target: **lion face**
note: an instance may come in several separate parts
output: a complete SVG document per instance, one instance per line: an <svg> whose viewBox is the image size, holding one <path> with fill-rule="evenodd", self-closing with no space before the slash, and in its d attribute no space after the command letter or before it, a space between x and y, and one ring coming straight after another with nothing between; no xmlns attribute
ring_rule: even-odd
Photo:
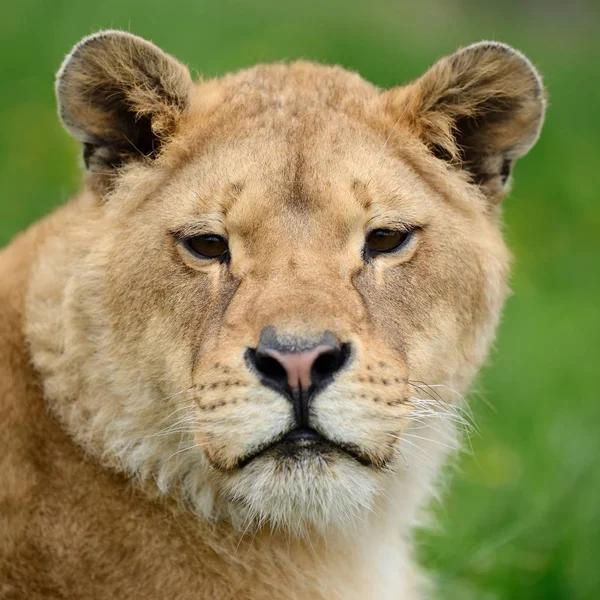
<svg viewBox="0 0 600 600"><path fill-rule="evenodd" d="M212 516L225 513L242 524L252 520L295 529L344 523L364 515L405 471L402 443L421 443L408 433L443 402L457 401L442 390L464 391L486 355L505 296L508 256L499 231L495 203L504 190L511 162L530 147L538 133L543 106L539 78L523 56L502 46L478 45L457 54L414 85L384 93L346 71L301 63L261 67L193 87L180 65L153 46L128 34L113 32L84 40L66 60L57 83L63 121L85 145L90 193L80 202L79 217L43 267L53 274L61 308L55 312L63 335L60 357L35 352L40 326L30 332L36 361L52 405L75 438L110 465L134 474ZM452 74L459 80L475 79L493 63L502 79L512 69L512 87L483 78L478 96L465 85L464 111L441 100ZM490 86L501 91L503 118L476 103L490 102ZM451 160L468 147L463 169ZM32 291L31 315L42 300ZM152 75L153 88L143 82Z"/></svg>

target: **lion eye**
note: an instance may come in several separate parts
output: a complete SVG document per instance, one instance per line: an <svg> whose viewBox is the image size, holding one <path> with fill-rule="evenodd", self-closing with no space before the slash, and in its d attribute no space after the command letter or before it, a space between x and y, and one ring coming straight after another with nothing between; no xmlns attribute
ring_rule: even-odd
<svg viewBox="0 0 600 600"><path fill-rule="evenodd" d="M200 235L183 239L183 244L187 250L198 257L205 259L213 259L217 258L224 259L228 256L228 245L225 239L217 235Z"/></svg>
<svg viewBox="0 0 600 600"><path fill-rule="evenodd" d="M403 231L397 230L378 229L371 232L367 237L366 244L366 248L369 254L374 255L381 253L388 253L400 249L409 240L413 233L412 230Z"/></svg>

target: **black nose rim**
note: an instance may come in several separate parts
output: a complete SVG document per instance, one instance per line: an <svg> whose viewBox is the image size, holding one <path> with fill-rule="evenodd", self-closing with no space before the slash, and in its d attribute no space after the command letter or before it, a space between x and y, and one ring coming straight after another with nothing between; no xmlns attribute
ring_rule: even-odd
<svg viewBox="0 0 600 600"><path fill-rule="evenodd" d="M343 344L319 355L313 364L311 371L312 388L319 388L326 384L329 380L333 379L334 375L342 369L349 357L349 344Z"/></svg>
<svg viewBox="0 0 600 600"><path fill-rule="evenodd" d="M333 380L334 376L344 369L351 356L351 344L345 343L336 348L325 352L318 356L311 369L312 384L309 390L302 391L311 395L324 387ZM278 391L283 392L287 395L293 393L288 384L287 371L275 358L264 354L253 348L247 348L245 355L246 363L259 377L263 384Z"/></svg>
<svg viewBox="0 0 600 600"><path fill-rule="evenodd" d="M288 387L287 378L287 373L283 366L274 358L259 352L258 349L248 348L246 352L246 362L250 364L254 371L258 373L263 384L273 388L282 389Z"/></svg>
<svg viewBox="0 0 600 600"><path fill-rule="evenodd" d="M350 343L339 344L331 332L326 332L317 339L305 339L287 336L278 337L273 327L267 327L263 331L257 348L246 348L245 357L247 365L259 378L262 384L285 396L293 404L298 425L304 427L309 427L308 403L316 394L330 384L349 362L352 354L352 347ZM310 368L310 386L306 389L299 388L292 389L288 382L288 373L285 367L277 358L277 353L287 355L296 355L313 350L321 346L329 347L319 353Z"/></svg>

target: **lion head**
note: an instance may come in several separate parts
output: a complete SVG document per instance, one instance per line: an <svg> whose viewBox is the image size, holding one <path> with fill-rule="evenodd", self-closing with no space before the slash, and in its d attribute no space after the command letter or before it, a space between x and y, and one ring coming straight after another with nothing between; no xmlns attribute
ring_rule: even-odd
<svg viewBox="0 0 600 600"><path fill-rule="evenodd" d="M147 489L182 502L208 518L261 523L290 528L338 526L361 518L385 496L401 511L403 500L391 492L408 479L404 460L428 445L433 457L458 414L452 410L487 354L507 291L508 254L499 231L499 201L506 193L513 161L524 155L537 140L544 114L544 92L537 70L519 52L498 43L479 42L441 60L413 84L383 91L341 68L305 63L263 65L218 79L193 83L186 68L154 45L125 32L106 31L84 39L66 59L57 77L58 110L65 126L82 144L87 173L85 190L65 211L61 234L46 242L30 288L27 333L50 406L76 441L106 466L126 473Z"/></svg>

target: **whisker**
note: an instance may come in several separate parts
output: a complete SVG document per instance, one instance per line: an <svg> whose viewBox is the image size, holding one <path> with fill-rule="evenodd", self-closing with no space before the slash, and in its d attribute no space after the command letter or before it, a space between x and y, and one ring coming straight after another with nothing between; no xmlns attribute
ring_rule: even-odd
<svg viewBox="0 0 600 600"><path fill-rule="evenodd" d="M176 420L174 422L155 433L140 437L140 439L144 439L164 436L187 431L192 433L197 426L199 422L198 416L191 412L188 414L184 415Z"/></svg>
<svg viewBox="0 0 600 600"><path fill-rule="evenodd" d="M460 450L457 446L446 444L442 442L421 436L419 436L414 434L406 433L401 437L409 437L422 440L439 445L448 449L455 451Z"/></svg>
<svg viewBox="0 0 600 600"><path fill-rule="evenodd" d="M436 414L441 415L445 415L448 419L453 420L471 430L478 432L478 429L475 423L472 415L468 409L435 399L414 398L409 398L409 402L420 407L424 414L428 412L432 417Z"/></svg>
<svg viewBox="0 0 600 600"><path fill-rule="evenodd" d="M443 401L443 399L438 392L435 391L430 385L425 383L421 381L416 380L412 381L408 380L406 381L413 387L419 390L421 390L424 388L428 389L438 400ZM415 385L418 384L420 385Z"/></svg>
<svg viewBox="0 0 600 600"><path fill-rule="evenodd" d="M161 398L160 403L156 408L158 410L162 409L163 405L162 403L166 402L172 399L181 395L189 392L195 389L197 387L195 386L190 386L189 388L182 390L179 391L163 398Z"/></svg>
<svg viewBox="0 0 600 600"><path fill-rule="evenodd" d="M412 415L419 416L436 418L454 423L463 426L467 429L475 429L475 426L468 420L461 415L450 411L440 410L438 406L434 407L420 407L420 406L413 411ZM411 414L407 416L410 418Z"/></svg>
<svg viewBox="0 0 600 600"><path fill-rule="evenodd" d="M420 391L426 388L434 395L436 399L460 411L465 412L471 416L469 405L465 397L458 391L444 384L426 384L422 382L416 382L422 385L415 385L414 383L408 382L411 386ZM438 392L435 391L435 388L442 388L449 391L460 399L463 405L463 406L455 404L450 404L443 399Z"/></svg>
<svg viewBox="0 0 600 600"><path fill-rule="evenodd" d="M183 434L187 433L192 434L195 432L195 429L185 428L180 429L175 429L167 431L144 436L139 439L144 439L162 437L173 435L178 433Z"/></svg>
<svg viewBox="0 0 600 600"><path fill-rule="evenodd" d="M433 460L433 457L417 444L400 436L394 434L388 433L387 435L394 438L403 443L408 444L416 449L420 452L425 455L425 457L431 461ZM431 465L426 461L424 457L414 453L404 447L403 449L398 451L402 454L405 453L422 462L426 466L430 467ZM408 466L408 464L405 457L403 456L406 465Z"/></svg>
<svg viewBox="0 0 600 600"><path fill-rule="evenodd" d="M416 453L409 450L405 448L401 451L413 459L419 462L421 467L431 468L431 464L422 456L420 456ZM418 448L418 446L414 445L414 446ZM430 458L429 455L428 458Z"/></svg>
<svg viewBox="0 0 600 600"><path fill-rule="evenodd" d="M163 463L163 466L172 458L177 455L181 453L199 447L204 446L207 444L205 443L198 443L200 444L195 444L179 450L170 455Z"/></svg>
<svg viewBox="0 0 600 600"><path fill-rule="evenodd" d="M410 399L410 404L415 408L408 416L412 415L438 417L438 418L450 420L467 426L470 422L461 415L456 413L448 409L443 405L441 405L435 401L430 405L429 401L424 401L420 399Z"/></svg>
<svg viewBox="0 0 600 600"><path fill-rule="evenodd" d="M410 422L415 422L420 425L417 427L404 427L402 431L411 431L427 429L433 430L443 436L448 435L449 432L440 428L430 421L426 421L419 417L415 418L409 417L407 420Z"/></svg>
<svg viewBox="0 0 600 600"><path fill-rule="evenodd" d="M242 533L236 546L234 554L235 553L237 556L238 551L243 539L248 531L253 521L252 517L248 515L247 519L247 523Z"/></svg>

